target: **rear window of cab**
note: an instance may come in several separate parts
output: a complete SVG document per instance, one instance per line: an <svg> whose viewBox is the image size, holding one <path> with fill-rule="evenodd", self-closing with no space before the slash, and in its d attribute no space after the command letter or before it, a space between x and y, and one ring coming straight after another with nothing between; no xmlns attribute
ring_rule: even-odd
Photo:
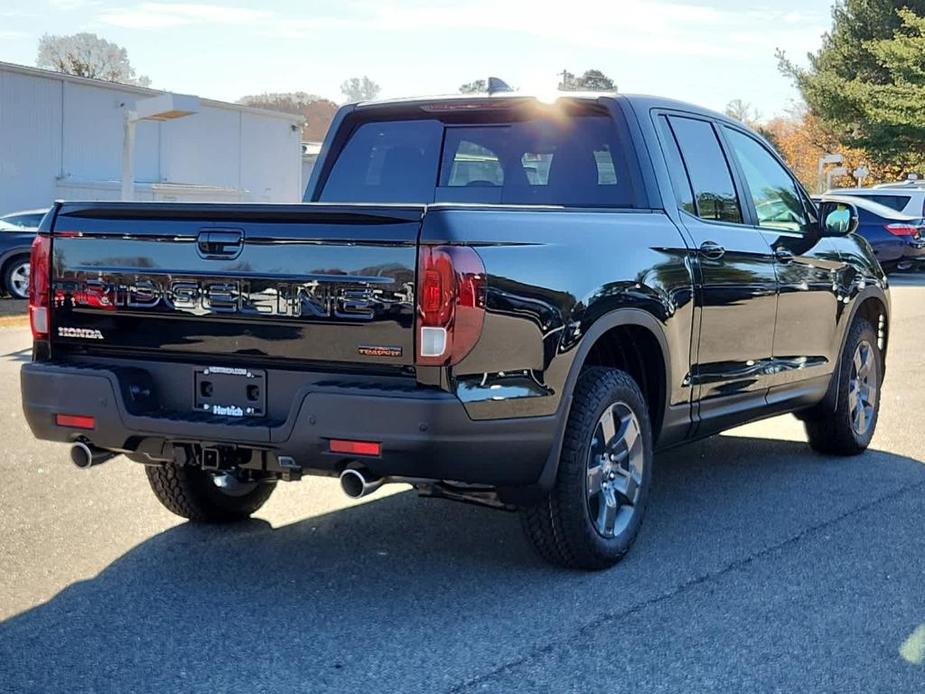
<svg viewBox="0 0 925 694"><path fill-rule="evenodd" d="M627 163L627 144L619 140L614 121L604 114L561 117L541 117L504 123L458 124L426 119L364 122L355 128L333 163L318 199L325 202L412 203L453 202L495 204L525 204L591 207L633 207L634 199Z"/></svg>

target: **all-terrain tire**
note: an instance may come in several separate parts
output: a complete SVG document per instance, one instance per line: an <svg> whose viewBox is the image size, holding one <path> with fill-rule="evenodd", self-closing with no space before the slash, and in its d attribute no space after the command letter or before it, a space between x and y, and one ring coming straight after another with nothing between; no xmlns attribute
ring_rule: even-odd
<svg viewBox="0 0 925 694"><path fill-rule="evenodd" d="M522 527L540 557L553 564L573 569L596 570L609 568L623 558L635 539L640 528L651 483L653 450L651 425L645 399L635 381L625 372L615 369L592 367L584 370L580 376L574 392L554 487L538 504L521 510ZM605 412L616 404L627 409L635 417L641 449L641 475L637 486L638 500L632 505L630 519L626 527L612 537L603 536L595 526L589 499L589 469L596 430Z"/></svg>
<svg viewBox="0 0 925 694"><path fill-rule="evenodd" d="M838 378L835 409L824 412L815 411L803 421L810 447L819 453L841 455L856 455L866 450L874 434L878 417L883 371L883 364L875 329L867 320L858 316L850 328L834 378ZM852 380L854 360L859 346L864 343L870 346L872 359L871 376L875 379L872 406L873 415L865 431L859 433L853 423L852 406Z"/></svg>
<svg viewBox="0 0 925 694"><path fill-rule="evenodd" d="M276 486L276 481L255 483L252 489L236 494L228 494L215 484L211 473L193 467L173 465L146 466L146 472L149 483L157 499L172 513L195 522L216 523L225 523L244 520L259 509L270 497Z"/></svg>

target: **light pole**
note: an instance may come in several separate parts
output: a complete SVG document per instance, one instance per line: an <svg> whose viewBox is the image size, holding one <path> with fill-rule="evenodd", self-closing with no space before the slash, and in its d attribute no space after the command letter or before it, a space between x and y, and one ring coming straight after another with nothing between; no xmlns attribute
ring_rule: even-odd
<svg viewBox="0 0 925 694"><path fill-rule="evenodd" d="M199 100L197 96L165 93L157 96L138 100L130 107L126 104L122 104L124 126L121 178L121 200L130 201L134 199L134 150L136 125L141 120L163 121L176 119L197 113L200 109Z"/></svg>
<svg viewBox="0 0 925 694"><path fill-rule="evenodd" d="M832 180L824 175L825 165L834 164L842 164L844 160L843 154L827 154L819 158L818 167L818 183L821 190L818 192L823 193L828 190L828 183Z"/></svg>

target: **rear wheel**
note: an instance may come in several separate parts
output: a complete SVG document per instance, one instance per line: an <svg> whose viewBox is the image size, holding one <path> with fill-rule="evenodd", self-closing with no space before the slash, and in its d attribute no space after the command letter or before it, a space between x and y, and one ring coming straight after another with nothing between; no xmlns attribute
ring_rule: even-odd
<svg viewBox="0 0 925 694"><path fill-rule="evenodd" d="M593 570L609 568L623 557L635 539L641 524L650 486L652 462L652 433L644 398L633 379L622 371L597 367L585 370L580 376L573 398L555 485L540 503L521 512L523 526L527 535L540 555L549 562L570 568Z"/></svg>
<svg viewBox="0 0 925 694"><path fill-rule="evenodd" d="M276 486L276 481L240 482L232 474L215 474L194 467L171 465L145 467L148 481L158 500L172 513L196 522L224 523L244 520L259 509L270 497Z"/></svg>
<svg viewBox="0 0 925 694"><path fill-rule="evenodd" d="M28 297L30 266L30 260L28 256L22 256L13 259L5 266L3 280L4 286L11 296L18 299L27 299Z"/></svg>
<svg viewBox="0 0 925 694"><path fill-rule="evenodd" d="M822 453L844 455L853 455L865 451L874 435L879 412L882 369L882 356L879 349L876 331L868 321L858 317L850 329L835 378L839 379L837 385L837 397L835 411L805 419L804 424L811 448Z"/></svg>

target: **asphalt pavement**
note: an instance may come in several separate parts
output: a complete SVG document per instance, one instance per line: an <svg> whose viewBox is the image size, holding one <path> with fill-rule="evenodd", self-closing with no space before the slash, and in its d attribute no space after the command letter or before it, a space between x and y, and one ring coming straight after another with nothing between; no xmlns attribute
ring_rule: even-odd
<svg viewBox="0 0 925 694"><path fill-rule="evenodd" d="M0 316L6 316L25 315L28 311L28 302L25 300L14 299L9 297L2 297L0 300Z"/></svg>
<svg viewBox="0 0 925 694"><path fill-rule="evenodd" d="M440 692L738 691L925 692L925 445L921 440L925 395L925 277L903 277L894 284L894 323L879 428L870 451L851 460L819 456L808 451L800 424L791 416L767 420L658 456L649 513L634 549L616 569L596 574L552 569L533 556L513 515L443 501L417 499L406 487L386 488L362 503L347 501L332 479L281 485L254 520L232 528L187 525L161 508L148 489L141 466L119 459L84 472L69 465L65 446L33 441L20 413L18 369L29 356L28 329L0 327L0 545L0 692Z"/></svg>

